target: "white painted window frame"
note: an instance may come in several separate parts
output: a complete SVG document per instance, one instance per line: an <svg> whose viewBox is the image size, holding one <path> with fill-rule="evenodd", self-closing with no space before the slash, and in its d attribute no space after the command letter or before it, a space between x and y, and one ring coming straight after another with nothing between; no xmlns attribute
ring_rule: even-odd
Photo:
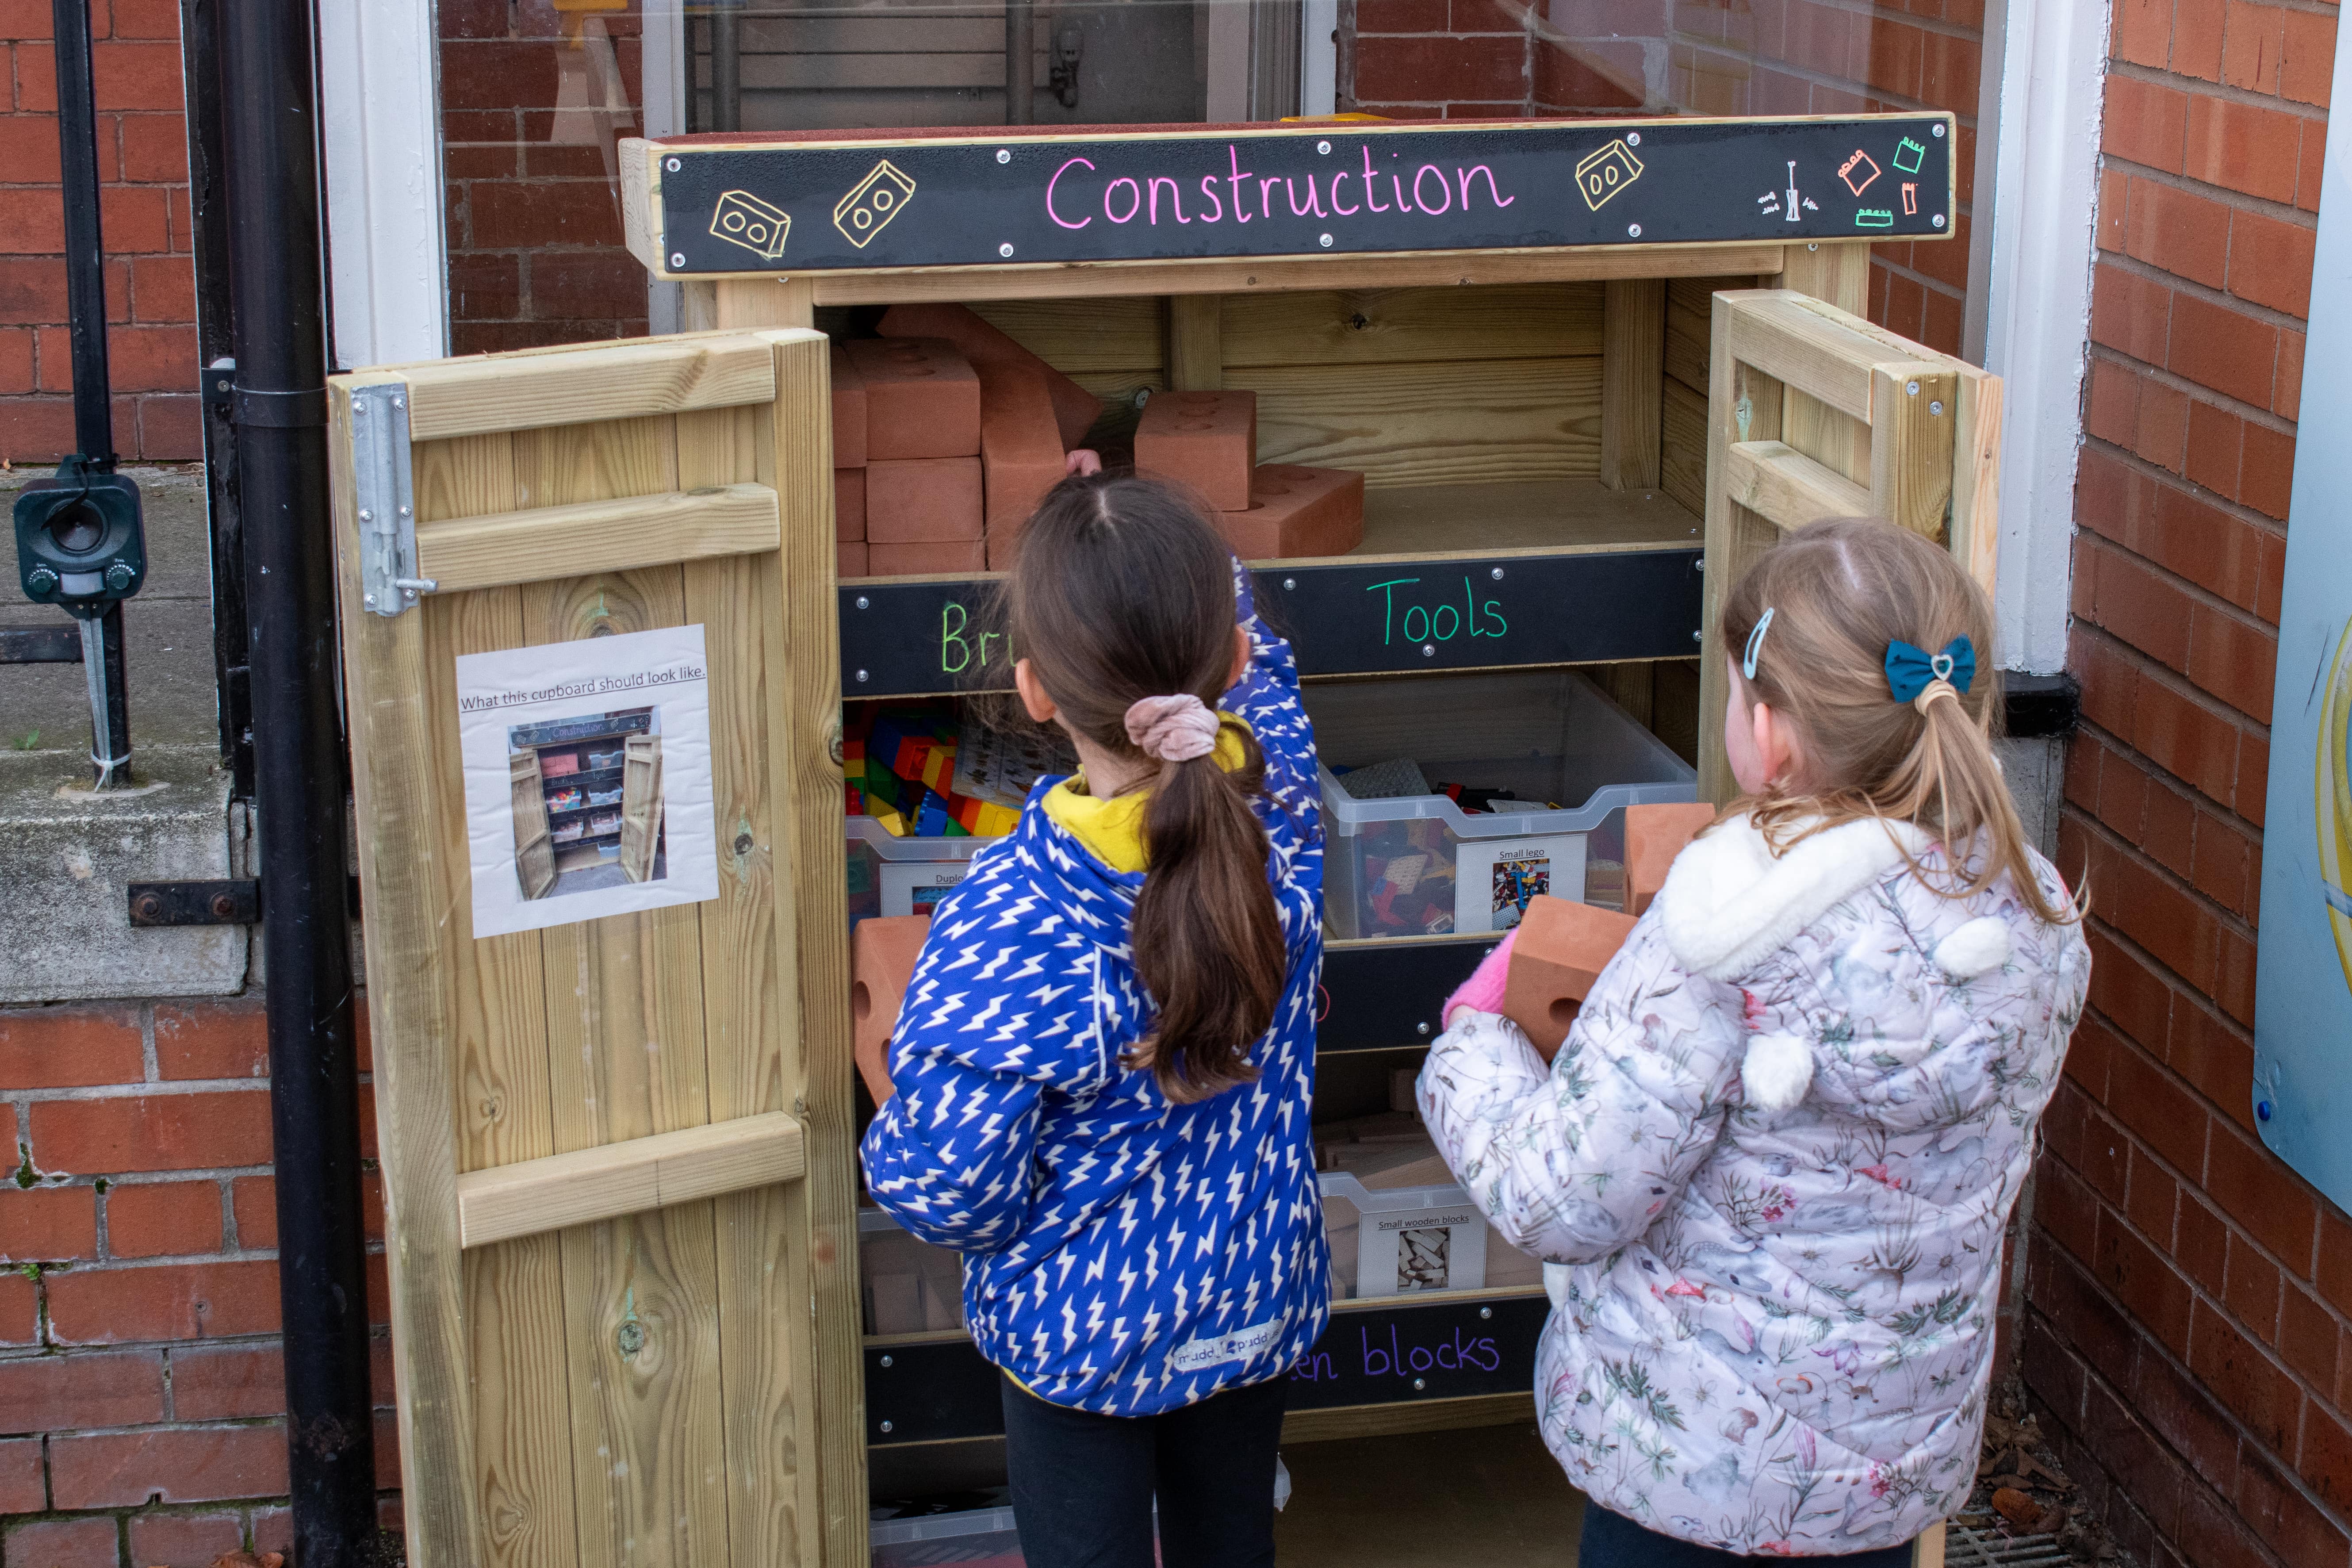
<svg viewBox="0 0 2352 1568"><path fill-rule="evenodd" d="M438 358L448 353L447 273L434 0L321 0L318 12L321 118L335 363L340 369Z"/></svg>
<svg viewBox="0 0 2352 1568"><path fill-rule="evenodd" d="M1987 41L1999 46L1998 92L1979 119L1995 138L1990 158L1979 158L1976 214L1991 228L1985 294L1983 363L2004 380L2000 565L1995 596L1997 662L2004 668L2045 675L2063 668L2067 645L2077 462L2083 440L2083 391L2088 363L2102 101L2110 37L2108 0L2007 0L2005 16Z"/></svg>

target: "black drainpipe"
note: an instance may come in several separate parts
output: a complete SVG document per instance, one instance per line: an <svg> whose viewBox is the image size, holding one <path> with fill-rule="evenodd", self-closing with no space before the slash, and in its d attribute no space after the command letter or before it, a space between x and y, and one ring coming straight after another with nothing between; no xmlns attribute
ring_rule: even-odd
<svg viewBox="0 0 2352 1568"><path fill-rule="evenodd" d="M338 723L336 630L328 497L322 255L313 19L308 0L224 0L219 33L236 369L234 405L246 561L259 857L294 1549L299 1568L348 1568L373 1555L375 1498L345 837L346 760Z"/></svg>

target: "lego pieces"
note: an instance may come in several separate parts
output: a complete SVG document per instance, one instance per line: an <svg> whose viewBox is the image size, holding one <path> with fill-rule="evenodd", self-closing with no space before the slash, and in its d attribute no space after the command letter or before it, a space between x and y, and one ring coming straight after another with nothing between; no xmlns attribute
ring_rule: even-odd
<svg viewBox="0 0 2352 1568"><path fill-rule="evenodd" d="M1078 446L1102 410L1098 398L961 304L945 303L894 305L881 319L879 330L886 334L944 340L953 344L973 366L1016 365L1032 369L1044 374L1056 419L1060 441L1065 449Z"/></svg>
<svg viewBox="0 0 2352 1568"><path fill-rule="evenodd" d="M1343 554L1362 542L1365 479L1360 472L1286 465L1270 465L1255 468L1250 508L1222 511L1216 516L1220 530L1236 554L1245 560Z"/></svg>
<svg viewBox="0 0 2352 1568"><path fill-rule="evenodd" d="M834 467L844 469L862 467L867 459L867 409L864 378L841 342L833 342L829 353Z"/></svg>
<svg viewBox="0 0 2352 1568"><path fill-rule="evenodd" d="M886 338L850 341L843 346L864 384L866 408L866 461L869 465L890 460L975 457L980 449L980 385L972 367L951 344L938 339Z"/></svg>
<svg viewBox="0 0 2352 1568"><path fill-rule="evenodd" d="M835 503L837 542L863 542L866 538L866 470L861 468L844 468L834 470Z"/></svg>
<svg viewBox="0 0 2352 1568"><path fill-rule="evenodd" d="M1515 940L1507 978L1504 1012L1518 1025L1548 1062L1564 1040L1583 999L1636 923L1632 916L1545 895L1530 900Z"/></svg>
<svg viewBox="0 0 2352 1568"><path fill-rule="evenodd" d="M1256 448L1255 393L1245 391L1187 392L1162 393L1147 403L1133 440L1137 471L1174 481L1199 492L1213 510L1246 512L1251 507Z"/></svg>
<svg viewBox="0 0 2352 1568"><path fill-rule="evenodd" d="M1064 476L1066 459L1045 374L1023 364L985 364L977 367L982 396L982 456L985 529L993 559L995 541L1003 534L1008 545L1045 496Z"/></svg>
<svg viewBox="0 0 2352 1568"><path fill-rule="evenodd" d="M982 468L978 457L874 460L865 471L865 540L871 545L902 545L970 542L975 560L982 536Z"/></svg>
<svg viewBox="0 0 2352 1568"><path fill-rule="evenodd" d="M876 1104L886 1102L894 1092L887 1072L890 1037L930 923L929 915L898 917L872 917L859 922L853 933L853 1058Z"/></svg>
<svg viewBox="0 0 2352 1568"><path fill-rule="evenodd" d="M1705 803L1636 805L1627 808L1625 822L1625 908L1635 918L1643 914L1663 885L1672 863L1685 846L1714 819L1717 808Z"/></svg>

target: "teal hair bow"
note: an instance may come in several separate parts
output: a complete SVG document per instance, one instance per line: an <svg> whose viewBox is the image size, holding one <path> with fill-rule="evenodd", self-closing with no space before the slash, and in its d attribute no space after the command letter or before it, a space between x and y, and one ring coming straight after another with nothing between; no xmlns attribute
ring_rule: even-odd
<svg viewBox="0 0 2352 1568"><path fill-rule="evenodd" d="M1976 658L1971 639L1964 635L1954 639L1936 655L1899 639L1891 642L1885 656L1885 675L1895 701L1912 702L1934 679L1945 679L1962 694L1969 690L1976 667Z"/></svg>

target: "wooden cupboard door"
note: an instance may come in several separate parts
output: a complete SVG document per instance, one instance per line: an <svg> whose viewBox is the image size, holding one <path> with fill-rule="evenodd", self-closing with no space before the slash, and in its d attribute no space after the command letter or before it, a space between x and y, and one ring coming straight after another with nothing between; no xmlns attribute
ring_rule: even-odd
<svg viewBox="0 0 2352 1568"><path fill-rule="evenodd" d="M1726 804L1737 793L1723 746L1723 718L1729 693L1728 669L1717 634L1722 604L1741 573L1784 533L1830 517L1874 516L1908 527L1947 547L1990 595L1997 569L2001 387L2000 377L1886 330L1821 300L1790 289L1719 290L1712 300L1699 730L1700 798Z"/></svg>
<svg viewBox="0 0 2352 1568"><path fill-rule="evenodd" d="M331 391L335 530L358 814L409 1560L419 1568L747 1568L866 1561L841 784L826 340L804 329L702 334L408 365L336 377ZM457 676L459 658L668 627L702 628L717 896L478 936ZM649 875L662 836L661 752L650 738L624 744L631 879ZM540 758L510 755L516 875L541 895L554 879ZM413 510L413 554L386 530Z"/></svg>
<svg viewBox="0 0 2352 1568"><path fill-rule="evenodd" d="M653 875L656 852L663 828L660 781L662 754L659 736L632 736L625 741L619 857L622 871L630 882L644 882Z"/></svg>
<svg viewBox="0 0 2352 1568"><path fill-rule="evenodd" d="M539 756L534 750L510 753L516 869L525 898L535 900L545 896L554 883L553 851Z"/></svg>

